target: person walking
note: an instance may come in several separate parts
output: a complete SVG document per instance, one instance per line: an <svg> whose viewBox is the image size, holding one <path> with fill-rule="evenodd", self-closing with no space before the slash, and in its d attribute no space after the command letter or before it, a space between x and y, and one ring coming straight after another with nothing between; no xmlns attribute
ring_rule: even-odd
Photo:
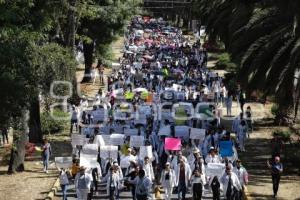
<svg viewBox="0 0 300 200"><path fill-rule="evenodd" d="M241 160L238 159L236 162L236 167L233 168L233 172L238 176L242 189L239 194L239 199L243 199L243 192L245 188L245 185L249 184L248 183L248 173L246 169L242 166Z"/></svg>
<svg viewBox="0 0 300 200"><path fill-rule="evenodd" d="M3 142L3 146L5 143L5 138L8 145L9 144L8 137L8 129L5 127L3 127L1 131L2 135Z"/></svg>
<svg viewBox="0 0 300 200"><path fill-rule="evenodd" d="M185 197L187 190L188 185L191 177L191 173L190 166L181 158L177 168L176 169L176 185L178 188L178 199L183 200L185 200Z"/></svg>
<svg viewBox="0 0 300 200"><path fill-rule="evenodd" d="M221 178L221 182L223 186L223 193L225 194L226 198L226 200L235 200L241 190L242 189L240 184L239 179L235 173L232 173L232 170L230 166L227 166L224 174Z"/></svg>
<svg viewBox="0 0 300 200"><path fill-rule="evenodd" d="M199 169L195 169L191 178L193 198L193 200L201 200L202 198L202 194L203 188L206 182L205 181L205 176L201 173Z"/></svg>
<svg viewBox="0 0 300 200"><path fill-rule="evenodd" d="M42 153L43 167L44 165L43 171L46 173L48 173L48 170L49 160L52 153L52 151L50 143L49 143L47 138L44 139L44 144L42 148Z"/></svg>
<svg viewBox="0 0 300 200"><path fill-rule="evenodd" d="M65 170L66 169L61 169L60 172L59 178L60 184L62 191L62 200L67 200L67 187L69 184L68 176Z"/></svg>
<svg viewBox="0 0 300 200"><path fill-rule="evenodd" d="M213 196L213 200L220 200L220 183L217 176L214 176L211 180L210 186L212 190Z"/></svg>
<svg viewBox="0 0 300 200"><path fill-rule="evenodd" d="M161 180L160 179L161 184L165 191L165 199L167 200L171 200L171 199L173 188L175 185L175 179L176 179L174 170L170 168L170 164L168 161L165 165L165 169L162 171Z"/></svg>
<svg viewBox="0 0 300 200"><path fill-rule="evenodd" d="M136 200L147 200L151 199L150 191L152 186L151 181L148 177L145 176L145 172L142 168L138 173L138 177L137 177L132 181L129 180L130 183L135 184L135 192Z"/></svg>
<svg viewBox="0 0 300 200"><path fill-rule="evenodd" d="M273 162L270 165L269 159L267 162L268 167L271 171L273 187L273 195L275 199L276 197L278 192L280 181L281 175L283 171L283 166L281 162L280 161L280 157L276 156Z"/></svg>
<svg viewBox="0 0 300 200"><path fill-rule="evenodd" d="M243 152L247 151L245 149L245 143L247 136L247 125L245 121L246 120L242 120L240 123L240 124L238 128L237 133L239 145L240 150Z"/></svg>
<svg viewBox="0 0 300 200"><path fill-rule="evenodd" d="M71 119L70 132L71 133L73 133L73 127L75 124L76 131L77 133L78 127L78 112L74 104L72 107Z"/></svg>
<svg viewBox="0 0 300 200"><path fill-rule="evenodd" d="M229 91L228 94L225 100L226 104L227 117L228 116L232 116L232 103L233 97L231 93Z"/></svg>
<svg viewBox="0 0 300 200"><path fill-rule="evenodd" d="M92 180L91 175L85 172L86 168L82 166L81 165L80 170L75 177L75 182L74 180L75 186L77 197L78 200L87 200L88 196L89 191L90 193L90 188Z"/></svg>

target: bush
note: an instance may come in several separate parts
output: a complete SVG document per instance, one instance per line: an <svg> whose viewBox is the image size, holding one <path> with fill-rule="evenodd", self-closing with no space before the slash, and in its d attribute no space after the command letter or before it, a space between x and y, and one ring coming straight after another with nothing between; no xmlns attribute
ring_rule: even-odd
<svg viewBox="0 0 300 200"><path fill-rule="evenodd" d="M290 131L276 130L273 132L273 137L277 137L283 141L286 142L290 141L290 140L292 133Z"/></svg>
<svg viewBox="0 0 300 200"><path fill-rule="evenodd" d="M51 113L45 112L41 114L41 125L42 131L44 134L48 134L55 133L62 131L65 127L67 127L69 120L67 120L65 119L69 117L69 114L57 109L53 111L52 116Z"/></svg>
<svg viewBox="0 0 300 200"><path fill-rule="evenodd" d="M279 110L279 106L277 104L273 104L271 108L271 112L273 116L277 116Z"/></svg>
<svg viewBox="0 0 300 200"><path fill-rule="evenodd" d="M218 62L216 64L215 68L220 70L235 71L236 69L236 64L232 62L231 61L230 55L227 53L223 53L218 56Z"/></svg>

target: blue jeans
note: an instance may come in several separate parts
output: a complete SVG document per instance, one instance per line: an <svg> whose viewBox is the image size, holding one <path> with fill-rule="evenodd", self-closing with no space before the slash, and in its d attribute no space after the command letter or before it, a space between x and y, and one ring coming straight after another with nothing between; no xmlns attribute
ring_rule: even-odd
<svg viewBox="0 0 300 200"><path fill-rule="evenodd" d="M50 157L49 154L47 154L47 153L43 155L43 165L45 170L48 170L49 158Z"/></svg>
<svg viewBox="0 0 300 200"><path fill-rule="evenodd" d="M185 199L186 192L187 190L185 182L179 182L178 187L178 199L182 200L186 200Z"/></svg>
<svg viewBox="0 0 300 200"><path fill-rule="evenodd" d="M67 185L61 185L62 193L63 200L67 200Z"/></svg>

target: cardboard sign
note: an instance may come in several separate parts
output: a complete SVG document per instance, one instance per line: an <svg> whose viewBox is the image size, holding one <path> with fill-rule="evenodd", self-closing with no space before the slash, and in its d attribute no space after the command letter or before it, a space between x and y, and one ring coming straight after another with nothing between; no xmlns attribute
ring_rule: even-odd
<svg viewBox="0 0 300 200"><path fill-rule="evenodd" d="M103 146L110 145L110 135L106 135L102 134L104 135L96 135L94 140L94 144L97 144L99 146Z"/></svg>
<svg viewBox="0 0 300 200"><path fill-rule="evenodd" d="M165 138L165 150L181 150L181 139L175 138Z"/></svg>
<svg viewBox="0 0 300 200"><path fill-rule="evenodd" d="M110 144L116 146L125 144L124 143L124 135L122 134L115 134L117 133L113 134L110 136Z"/></svg>
<svg viewBox="0 0 300 200"><path fill-rule="evenodd" d="M149 157L151 159L153 157L152 146L141 146L140 149L139 154L139 158L142 160L144 160L145 157Z"/></svg>
<svg viewBox="0 0 300 200"><path fill-rule="evenodd" d="M87 154L99 155L98 154L98 144L85 144L82 148L82 153Z"/></svg>
<svg viewBox="0 0 300 200"><path fill-rule="evenodd" d="M219 163L208 163L205 170L206 172L206 176L212 177L217 176L220 178L223 174L225 169L225 164Z"/></svg>
<svg viewBox="0 0 300 200"><path fill-rule="evenodd" d="M64 169L71 168L72 164L72 157L55 157L55 161L56 167L60 169L62 168Z"/></svg>
<svg viewBox="0 0 300 200"><path fill-rule="evenodd" d="M124 131L124 135L127 136L133 136L138 134L138 130L136 129L125 128Z"/></svg>
<svg viewBox="0 0 300 200"><path fill-rule="evenodd" d="M110 158L114 160L117 160L118 156L118 147L116 146L100 146L100 157L104 159Z"/></svg>
<svg viewBox="0 0 300 200"><path fill-rule="evenodd" d="M100 166L100 165L97 161L97 155L90 154L86 154L82 153L80 155L80 166L83 166L87 168L99 168Z"/></svg>
<svg viewBox="0 0 300 200"><path fill-rule="evenodd" d="M229 157L233 156L233 145L232 141L220 141L219 146L220 144L220 151L221 157Z"/></svg>
<svg viewBox="0 0 300 200"><path fill-rule="evenodd" d="M169 124L168 126L164 126L159 129L158 135L161 135L170 136L171 132Z"/></svg>
<svg viewBox="0 0 300 200"><path fill-rule="evenodd" d="M80 146L84 145L86 141L85 138L86 138L85 135L76 134L72 134L71 137L71 142L72 146L75 146L80 145Z"/></svg>
<svg viewBox="0 0 300 200"><path fill-rule="evenodd" d="M139 136L133 135L135 136L130 136L130 147L137 147L144 146L144 136Z"/></svg>
<svg viewBox="0 0 300 200"><path fill-rule="evenodd" d="M92 114L94 123L97 123L99 121L104 121L105 117L105 110L103 109L99 109L92 111Z"/></svg>
<svg viewBox="0 0 300 200"><path fill-rule="evenodd" d="M206 132L206 131L205 129L191 128L190 135L190 139L197 139L201 141L204 141L205 136Z"/></svg>
<svg viewBox="0 0 300 200"><path fill-rule="evenodd" d="M175 136L177 137L184 138L188 138L189 136L189 131L190 127L186 126L175 126Z"/></svg>

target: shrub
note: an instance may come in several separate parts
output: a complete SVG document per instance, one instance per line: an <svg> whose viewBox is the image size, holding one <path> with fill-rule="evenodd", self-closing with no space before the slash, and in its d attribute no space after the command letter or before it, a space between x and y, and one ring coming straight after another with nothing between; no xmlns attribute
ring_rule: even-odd
<svg viewBox="0 0 300 200"><path fill-rule="evenodd" d="M55 133L62 131L68 124L69 120L66 120L67 117L69 117L69 114L57 109L53 111L52 116L50 113L46 112L42 113L41 116L41 125L42 131L44 134L48 134Z"/></svg>
<svg viewBox="0 0 300 200"><path fill-rule="evenodd" d="M290 140L292 133L290 131L276 130L273 132L273 137L277 137L283 141L286 142L290 141Z"/></svg>
<svg viewBox="0 0 300 200"><path fill-rule="evenodd" d="M273 104L271 108L271 112L273 116L277 116L279 110L279 106L277 104Z"/></svg>
<svg viewBox="0 0 300 200"><path fill-rule="evenodd" d="M218 56L218 62L217 62L215 67L220 70L235 71L236 69L236 64L232 62L229 54L227 53L223 53Z"/></svg>

